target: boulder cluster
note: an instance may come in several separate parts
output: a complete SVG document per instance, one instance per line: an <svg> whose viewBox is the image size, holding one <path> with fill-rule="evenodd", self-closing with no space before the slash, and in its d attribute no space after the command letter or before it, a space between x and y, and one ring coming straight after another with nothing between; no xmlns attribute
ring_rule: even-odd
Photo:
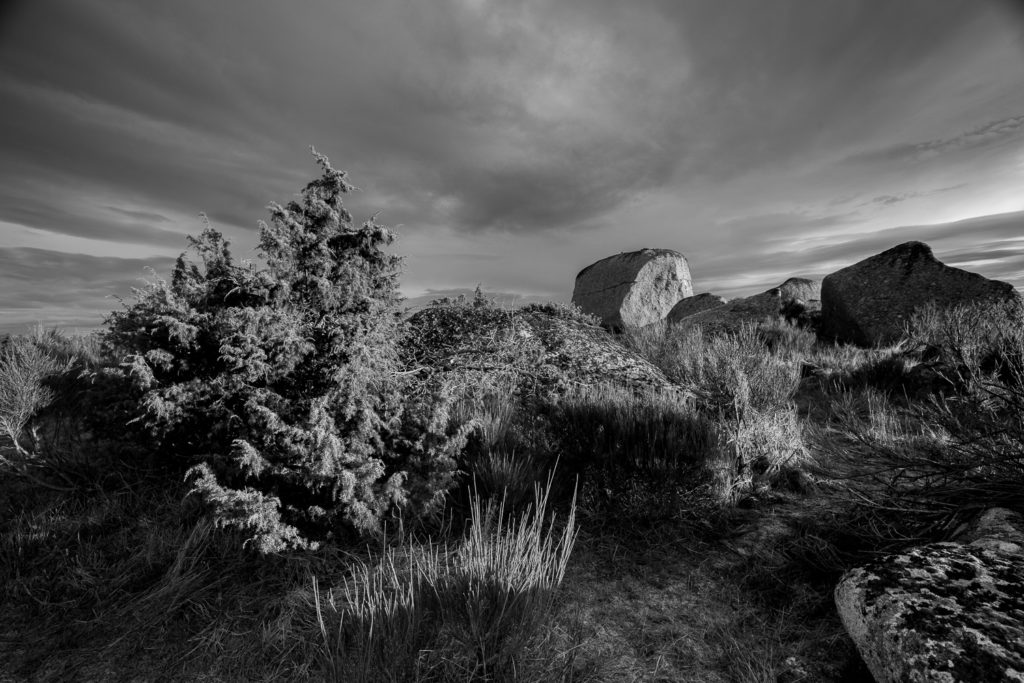
<svg viewBox="0 0 1024 683"><path fill-rule="evenodd" d="M953 542L935 543L878 559L848 572L834 591L840 618L876 680L880 682L925 681L971 682L1024 680L1024 519L1008 510L991 509ZM594 263L578 274L572 302L614 332L658 323L674 327L700 327L711 334L735 332L744 325L785 318L813 329L821 339L864 346L883 346L898 341L915 311L929 304L940 308L1022 301L1014 286L941 263L924 242L906 242L829 274L821 280L793 278L761 293L731 300L709 293L693 294L687 258L674 251L649 249L613 256Z"/></svg>
<svg viewBox="0 0 1024 683"><path fill-rule="evenodd" d="M1014 286L941 263L924 242L906 242L817 280L794 277L761 293L731 301L711 293L693 294L689 263L681 253L663 249L646 249L611 256L591 264L577 274L572 301L584 311L600 319L604 327L616 332L663 322L675 326L699 326L710 332L735 332L742 324L782 317L814 327L823 338L864 346L888 344L899 338L913 311L930 302L942 307L1002 301L1018 297Z"/></svg>

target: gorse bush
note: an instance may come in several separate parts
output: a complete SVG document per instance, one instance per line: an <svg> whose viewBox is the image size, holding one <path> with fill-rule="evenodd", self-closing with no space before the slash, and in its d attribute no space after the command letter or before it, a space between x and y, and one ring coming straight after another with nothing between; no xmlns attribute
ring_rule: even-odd
<svg viewBox="0 0 1024 683"><path fill-rule="evenodd" d="M140 396L141 416L163 461L188 469L195 492L211 507L219 524L241 528L261 553L312 546L347 529L374 533L389 513L402 509L420 512L435 506L452 481L464 430L450 429L446 388L442 380L419 381L402 371L396 342L400 332L397 285L401 259L385 250L394 237L387 229L371 220L356 228L341 198L352 189L345 176L314 151L323 175L306 186L297 202L270 205L271 223L260 223L259 264L234 262L224 237L209 226L190 243L199 262L180 256L169 282L157 281L136 292L136 301L111 315L104 341L124 355L125 373Z"/></svg>

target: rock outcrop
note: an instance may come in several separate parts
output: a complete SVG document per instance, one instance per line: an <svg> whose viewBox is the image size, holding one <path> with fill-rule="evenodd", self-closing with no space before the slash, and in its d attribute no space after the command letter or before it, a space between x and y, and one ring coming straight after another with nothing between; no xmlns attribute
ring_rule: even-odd
<svg viewBox="0 0 1024 683"><path fill-rule="evenodd" d="M611 383L634 389L646 388L669 392L681 397L692 398L689 393L668 380L661 370L638 354L627 349L610 333L598 327L567 319L534 312L520 314L521 319L528 324L543 346L545 352L543 362L557 368L558 372L575 384L596 385Z"/></svg>
<svg viewBox="0 0 1024 683"><path fill-rule="evenodd" d="M725 298L709 293L702 293L693 296L687 297L679 301L670 311L666 317L667 324L673 324L691 315L719 307L727 303Z"/></svg>
<svg viewBox="0 0 1024 683"><path fill-rule="evenodd" d="M500 370L514 368L513 375L526 375L555 391L568 386L614 384L627 388L665 391L687 400L691 399L690 393L668 380L662 371L646 359L622 345L612 334L591 322L551 306L536 305L517 310L504 310L489 306L477 307L466 303L451 302L424 308L411 316L408 321L412 331L404 341L403 350L408 364L447 370L466 368Z"/></svg>
<svg viewBox="0 0 1024 683"><path fill-rule="evenodd" d="M757 295L732 300L722 305L699 312L670 322L676 325L688 327L701 326L707 334L735 333L745 324L754 324L778 318L783 315L799 302L801 307L820 291L820 282L801 278L790 278L780 285Z"/></svg>
<svg viewBox="0 0 1024 683"><path fill-rule="evenodd" d="M1024 541L1019 516L1005 510L989 510L960 542L934 543L901 554L888 556L847 573L836 588L835 599L842 621L876 680L881 683L911 681L946 681L953 683L983 681L1024 681Z"/></svg>
<svg viewBox="0 0 1024 683"><path fill-rule="evenodd" d="M676 251L661 249L644 249L639 251L623 253L600 260L581 270L576 277L572 301L585 312L599 317L604 326L614 331L620 331L627 327L641 327L663 320L677 302L693 294L690 271L685 257Z"/></svg>
<svg viewBox="0 0 1024 683"><path fill-rule="evenodd" d="M824 337L865 346L891 343L900 337L905 325L915 310L931 302L943 307L1001 301L1019 297L1012 285L946 265L935 258L929 246L920 242L907 242L840 270L824 278L821 290L821 333Z"/></svg>
<svg viewBox="0 0 1024 683"><path fill-rule="evenodd" d="M807 304L821 299L822 282L819 280L793 277L788 279L777 287L780 293L780 297L784 303L799 301L803 302Z"/></svg>

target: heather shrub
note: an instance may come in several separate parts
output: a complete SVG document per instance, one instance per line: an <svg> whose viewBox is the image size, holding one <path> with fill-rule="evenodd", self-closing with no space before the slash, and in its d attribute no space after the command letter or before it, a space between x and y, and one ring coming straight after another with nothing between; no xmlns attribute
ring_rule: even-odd
<svg viewBox="0 0 1024 683"><path fill-rule="evenodd" d="M208 225L190 244L197 260L181 255L169 282L157 280L136 291L135 301L109 316L105 342L122 354L124 373L139 396L140 417L162 461L187 471L195 493L209 506L219 524L240 528L261 553L308 547L351 530L374 534L389 515L399 510L421 513L435 507L454 479L455 459L465 433L449 420L450 389L443 378L403 373L396 340L400 332L397 285L401 259L387 251L393 234L372 220L356 228L341 199L352 187L324 156L314 153L323 175L307 185L297 201L269 206L271 221L260 225L259 263L236 263L223 236Z"/></svg>

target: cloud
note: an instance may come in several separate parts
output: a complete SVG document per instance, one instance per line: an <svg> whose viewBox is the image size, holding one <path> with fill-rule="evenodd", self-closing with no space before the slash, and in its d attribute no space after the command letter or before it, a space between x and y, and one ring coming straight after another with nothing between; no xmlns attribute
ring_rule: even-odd
<svg viewBox="0 0 1024 683"><path fill-rule="evenodd" d="M1005 145L1024 137L1024 115L989 122L952 137L935 139L917 143L900 144L861 153L851 157L852 161L872 163L873 162L896 163L926 161L945 154L962 150L972 150Z"/></svg>
<svg viewBox="0 0 1024 683"><path fill-rule="evenodd" d="M1024 241L1016 241L1024 232L1024 211L975 218L943 224L900 226L865 234L860 232L832 235L823 239L823 244L808 249L789 251L789 256L810 264L826 265L829 272L853 263L907 241L923 241L932 246L937 257L943 260L946 253L950 255L978 253L978 244L986 244L990 258L1005 258L1014 254L1024 254ZM1024 272L1018 272L1012 279L1014 286L1024 285ZM779 258L787 257L787 253L780 253Z"/></svg>
<svg viewBox="0 0 1024 683"><path fill-rule="evenodd" d="M744 296L768 289L793 276L819 278L907 241L923 241L932 246L935 256L949 265L970 264L968 268L990 278L1001 279L1024 289L1024 238L1024 211L1020 211L940 224L899 226L868 233L860 231L827 233L812 239L795 239L774 243L774 249L760 249L760 258L751 258L748 252L716 255L713 259L690 259L695 287L726 296Z"/></svg>
<svg viewBox="0 0 1024 683"><path fill-rule="evenodd" d="M890 194L880 195L861 203L862 206L872 205L889 206L913 199L931 196L948 192L967 187L967 183L962 183L955 185L927 191L909 191L894 195Z"/></svg>
<svg viewBox="0 0 1024 683"><path fill-rule="evenodd" d="M93 327L100 323L103 317L118 306L116 297L129 298L133 287L142 287L150 267L162 276L169 276L174 260L164 257L137 259L90 256L30 248L0 248L0 331L22 331L37 321L50 325Z"/></svg>
<svg viewBox="0 0 1024 683"><path fill-rule="evenodd" d="M244 254L269 201L287 202L317 172L307 149L313 143L362 188L345 202L358 218L375 213L410 237L410 292L483 283L502 291L568 291L579 261L624 247L694 245L695 277L713 276L717 287L741 289L800 267L815 270L809 255L842 256L867 219L880 214L906 225L934 221L954 199L930 190L969 176L972 193L1015 181L1006 171L1022 126L1024 87L1018 40L998 6L966 0L839 3L641 0L625 4L611 0L440 0L435 3L306 1L300 9L271 0L214 3L192 0L143 6L126 0L53 0L23 4L6 16L0 58L0 221L27 226L15 244L49 248L125 255L178 253L204 210ZM942 164L914 176L880 165L836 163L886 150L893 156L935 154ZM42 277L40 286L66 292L61 283ZM956 152L986 149L983 160ZM997 196L994 210L1014 208Z"/></svg>

